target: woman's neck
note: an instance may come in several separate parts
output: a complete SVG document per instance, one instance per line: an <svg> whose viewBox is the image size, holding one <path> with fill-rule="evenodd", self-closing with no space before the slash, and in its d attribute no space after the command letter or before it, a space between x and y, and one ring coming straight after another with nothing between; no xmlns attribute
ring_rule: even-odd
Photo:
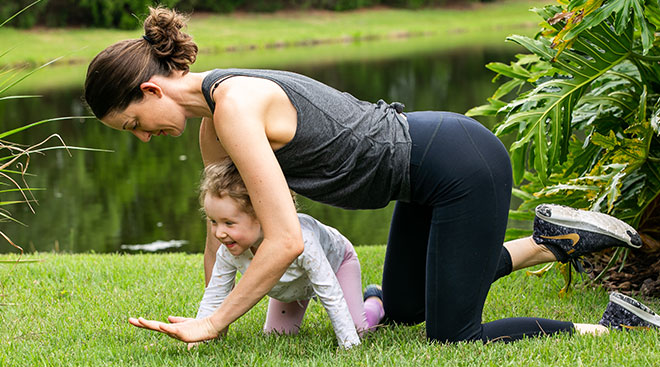
<svg viewBox="0 0 660 367"><path fill-rule="evenodd" d="M180 105L184 110L187 118L198 117L212 117L212 113L203 95L201 87L203 79L206 73L184 73L180 71L174 71L169 77L155 76L152 78L158 78L157 82L165 89L172 99Z"/></svg>

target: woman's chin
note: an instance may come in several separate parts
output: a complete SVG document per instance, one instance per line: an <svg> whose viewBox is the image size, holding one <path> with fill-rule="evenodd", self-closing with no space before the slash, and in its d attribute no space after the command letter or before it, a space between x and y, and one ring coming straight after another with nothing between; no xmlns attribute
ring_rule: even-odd
<svg viewBox="0 0 660 367"><path fill-rule="evenodd" d="M185 130L187 123L186 125L186 120L184 120L181 130L176 130L171 132L173 133L171 135L174 137L178 137L182 135Z"/></svg>

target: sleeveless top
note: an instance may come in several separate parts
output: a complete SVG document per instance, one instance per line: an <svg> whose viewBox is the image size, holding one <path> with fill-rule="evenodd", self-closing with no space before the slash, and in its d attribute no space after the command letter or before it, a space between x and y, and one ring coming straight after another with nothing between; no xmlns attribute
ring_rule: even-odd
<svg viewBox="0 0 660 367"><path fill-rule="evenodd" d="M211 110L216 108L210 92L215 85L233 76L245 76L262 78L275 82L284 90L297 112L297 127L293 140L274 152L290 188L299 194L316 201L348 209L372 209L385 207L391 200L408 201L410 194L410 179L409 175L411 143L407 121L401 114L403 106L399 103L386 104L382 99L375 104L359 100L347 93L342 92L306 76L286 71L238 69L215 69L206 75L202 84L202 91Z"/></svg>

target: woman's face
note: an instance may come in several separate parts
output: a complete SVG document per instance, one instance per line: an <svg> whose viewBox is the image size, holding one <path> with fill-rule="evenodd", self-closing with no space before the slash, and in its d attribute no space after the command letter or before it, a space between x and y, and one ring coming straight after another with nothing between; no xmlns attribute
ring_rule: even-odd
<svg viewBox="0 0 660 367"><path fill-rule="evenodd" d="M132 103L123 111L116 113L111 113L101 120L106 125L114 129L130 131L143 142L147 142L155 135L165 135L178 136L182 134L186 125L186 117L181 107L166 95L146 92L144 98L140 101Z"/></svg>

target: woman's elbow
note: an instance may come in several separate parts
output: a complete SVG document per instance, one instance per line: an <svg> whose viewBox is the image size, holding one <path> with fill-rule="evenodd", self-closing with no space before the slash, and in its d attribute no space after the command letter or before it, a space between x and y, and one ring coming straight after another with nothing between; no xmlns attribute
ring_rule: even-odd
<svg viewBox="0 0 660 367"><path fill-rule="evenodd" d="M287 255L292 261L302 254L304 250L304 244L301 236L299 235L297 236L288 236L283 242L284 246L284 250Z"/></svg>

